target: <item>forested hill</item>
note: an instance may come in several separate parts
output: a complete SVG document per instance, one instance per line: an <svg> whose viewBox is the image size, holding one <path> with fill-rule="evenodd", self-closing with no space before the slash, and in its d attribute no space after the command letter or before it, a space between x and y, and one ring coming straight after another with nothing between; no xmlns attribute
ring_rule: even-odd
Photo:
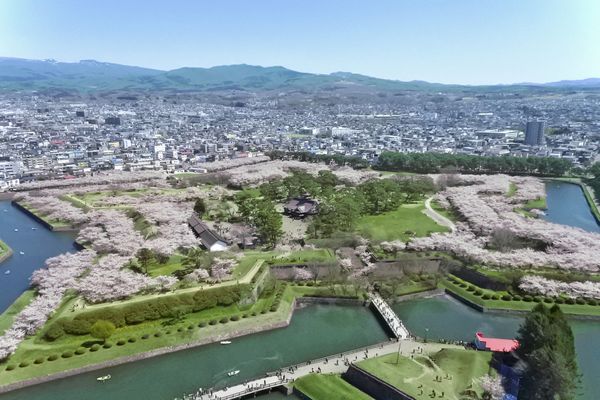
<svg viewBox="0 0 600 400"><path fill-rule="evenodd" d="M126 90L135 91L213 91L226 90L259 91L270 90L291 91L342 90L358 92L399 91L409 90L426 91L483 91L564 90L571 87L581 89L600 86L599 80L569 81L545 85L531 84L482 86L449 85L419 81L407 82L383 79L346 72L337 72L329 74L318 74L299 72L279 66L265 67L242 64L238 65L217 66L210 68L183 68L167 71L87 60L71 63L48 60L34 60L0 57L0 90L59 90L83 92Z"/></svg>

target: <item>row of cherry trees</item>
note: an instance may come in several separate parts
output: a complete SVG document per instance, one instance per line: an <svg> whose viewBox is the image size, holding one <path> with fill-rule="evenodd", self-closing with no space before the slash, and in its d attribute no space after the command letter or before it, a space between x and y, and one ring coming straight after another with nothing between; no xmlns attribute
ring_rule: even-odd
<svg viewBox="0 0 600 400"><path fill-rule="evenodd" d="M438 250L451 252L462 258L481 263L500 266L519 267L552 267L591 272L600 271L600 235L572 227L551 223L541 219L527 218L515 211L523 202L541 197L545 194L543 182L535 178L527 177L510 177L502 175L490 176L463 176L461 186L449 187L437 195L441 203L451 206L463 217L464 221L457 223L457 230L450 234L435 233L428 237L413 239L407 247L414 250ZM516 238L537 241L544 244L543 250L527 247L514 249L510 251L497 251L489 248L489 244L494 234L499 231L508 232ZM516 186L516 191L512 196L509 190L511 183Z"/></svg>

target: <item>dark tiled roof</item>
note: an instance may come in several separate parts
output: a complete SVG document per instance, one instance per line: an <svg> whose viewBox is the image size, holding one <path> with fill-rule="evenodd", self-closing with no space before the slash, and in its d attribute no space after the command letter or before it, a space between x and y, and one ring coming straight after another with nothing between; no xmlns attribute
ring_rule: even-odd
<svg viewBox="0 0 600 400"><path fill-rule="evenodd" d="M201 241L204 246L208 249L216 243L220 241L221 242L226 243L226 241L220 237L215 233L209 229L207 225L194 215L188 219L188 223L194 231Z"/></svg>
<svg viewBox="0 0 600 400"><path fill-rule="evenodd" d="M309 198L297 197L299 198L294 198L289 201L284 207L287 211L291 212L302 213L310 213L315 211L318 204L315 200L307 199Z"/></svg>

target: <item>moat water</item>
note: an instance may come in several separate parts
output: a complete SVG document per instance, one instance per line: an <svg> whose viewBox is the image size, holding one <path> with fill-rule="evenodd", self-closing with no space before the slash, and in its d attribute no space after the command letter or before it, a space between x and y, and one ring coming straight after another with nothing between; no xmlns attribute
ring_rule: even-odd
<svg viewBox="0 0 600 400"><path fill-rule="evenodd" d="M29 287L29 280L34 270L44 267L44 260L62 253L76 251L73 233L51 231L31 217L12 205L10 201L0 201L0 239L13 249L14 255L0 264L0 312L2 312L9 306Z"/></svg>
<svg viewBox="0 0 600 400"><path fill-rule="evenodd" d="M543 218L551 222L577 227L592 232L600 232L600 227L593 215L588 204L581 187L575 184L551 180L546 182L547 206L546 214Z"/></svg>
<svg viewBox="0 0 600 400"><path fill-rule="evenodd" d="M448 296L442 296L433 298L404 302L396 304L392 307L403 321L408 330L418 336L430 339L444 339L470 341L474 340L475 332L480 331L491 337L514 338L524 317L511 315L484 313L475 310ZM600 386L597 380L600 375L600 346L595 344L600 336L600 321L569 320L574 334L579 368L582 375L582 381L579 399L594 400L600 398Z"/></svg>
<svg viewBox="0 0 600 400"><path fill-rule="evenodd" d="M2 395L0 399L89 400L130 400L134 399L153 400L169 400L197 390L201 387L222 386L236 384L282 367L384 341L388 339L380 323L368 308L357 306L313 305L296 311L289 327L234 339L231 345L225 346L214 344L152 358L34 386ZM96 377L111 373L112 379L103 383L97 383ZM232 370L241 370L237 376L229 378L226 373Z"/></svg>

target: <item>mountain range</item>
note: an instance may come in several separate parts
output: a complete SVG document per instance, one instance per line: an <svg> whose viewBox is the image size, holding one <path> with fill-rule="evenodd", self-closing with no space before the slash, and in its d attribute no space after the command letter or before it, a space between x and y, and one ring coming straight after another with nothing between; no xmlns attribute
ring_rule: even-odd
<svg viewBox="0 0 600 400"><path fill-rule="evenodd" d="M418 81L407 82L383 79L346 72L337 72L329 74L318 74L298 72L279 66L265 67L242 64L200 68L186 67L167 71L88 60L71 63L52 60L33 60L16 58L0 57L0 90L22 90L29 91L55 89L82 92L109 91L222 91L226 90L263 91L275 90L279 91L298 90L308 91L325 90L386 91L418 90L429 91L479 90L538 89L558 90L563 89L593 89L600 88L600 78L554 82L541 84L527 83L508 85L471 86L461 85L451 85Z"/></svg>

